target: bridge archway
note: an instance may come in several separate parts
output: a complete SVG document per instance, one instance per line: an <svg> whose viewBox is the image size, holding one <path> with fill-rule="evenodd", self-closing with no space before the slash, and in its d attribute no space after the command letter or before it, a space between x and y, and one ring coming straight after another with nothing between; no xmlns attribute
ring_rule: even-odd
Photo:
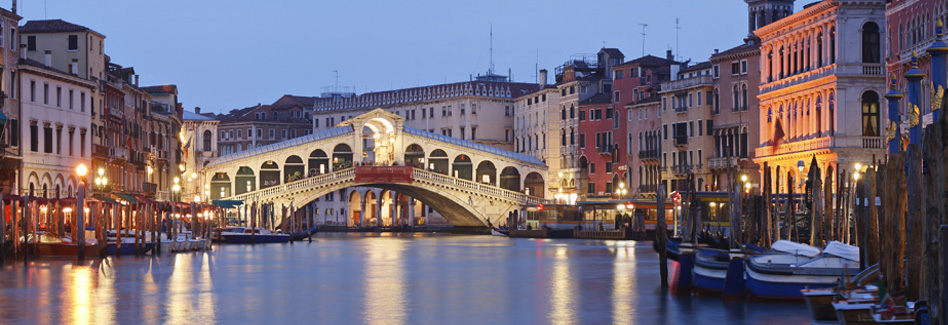
<svg viewBox="0 0 948 325"><path fill-rule="evenodd" d="M414 143L405 148L404 158L405 164L408 166L418 167L425 168L425 152L423 148L419 145Z"/></svg>
<svg viewBox="0 0 948 325"><path fill-rule="evenodd" d="M377 199L376 195L373 191L369 190L364 194L363 201L363 205L364 209L362 214L362 218L363 226L378 226L378 220L379 218L377 206Z"/></svg>
<svg viewBox="0 0 948 325"><path fill-rule="evenodd" d="M521 176L518 170L515 167L509 166L504 168L501 172L499 185L501 188L513 191L520 191Z"/></svg>
<svg viewBox="0 0 948 325"><path fill-rule="evenodd" d="M346 226L359 226L360 220L362 216L362 201L361 194L357 191L351 191L347 203L347 214L346 218L347 222Z"/></svg>
<svg viewBox="0 0 948 325"><path fill-rule="evenodd" d="M252 168L247 166L239 167L235 177L235 182L234 189L235 195L239 195L244 193L251 192L256 190L256 177L254 172Z"/></svg>
<svg viewBox="0 0 948 325"><path fill-rule="evenodd" d="M309 176L313 176L323 174L329 172L329 158L325 152L320 149L316 149L310 153L308 164L308 168Z"/></svg>
<svg viewBox="0 0 948 325"><path fill-rule="evenodd" d="M353 157L353 153L351 147L346 144L338 144L333 148L332 161L333 164L332 171L348 168L352 166Z"/></svg>
<svg viewBox="0 0 948 325"><path fill-rule="evenodd" d="M452 164L452 175L455 177L473 181L473 165L469 155L461 154L456 156Z"/></svg>
<svg viewBox="0 0 948 325"><path fill-rule="evenodd" d="M531 172L524 178L524 182L525 194L533 196L543 198L545 190L543 176L536 172Z"/></svg>
<svg viewBox="0 0 948 325"><path fill-rule="evenodd" d="M437 150L432 151L428 159L428 169L434 172L440 173L448 176L449 167L448 156L446 152L440 149L435 149Z"/></svg>
<svg viewBox="0 0 948 325"><path fill-rule="evenodd" d="M212 176L210 183L211 198L214 200L217 200L222 198L231 196L231 182L230 178L227 174L222 172L219 172Z"/></svg>
<svg viewBox="0 0 948 325"><path fill-rule="evenodd" d="M476 177L475 181L480 183L492 185L497 186L497 170L493 163L487 160L484 160L479 163L476 170Z"/></svg>
<svg viewBox="0 0 948 325"><path fill-rule="evenodd" d="M287 157L284 164L284 174L283 181L288 183L289 182L299 180L304 178L305 170L305 166L302 159L298 156L292 155Z"/></svg>
<svg viewBox="0 0 948 325"><path fill-rule="evenodd" d="M281 184L280 177L280 167L275 161L271 160L267 160L261 165L260 170L260 188L263 189Z"/></svg>

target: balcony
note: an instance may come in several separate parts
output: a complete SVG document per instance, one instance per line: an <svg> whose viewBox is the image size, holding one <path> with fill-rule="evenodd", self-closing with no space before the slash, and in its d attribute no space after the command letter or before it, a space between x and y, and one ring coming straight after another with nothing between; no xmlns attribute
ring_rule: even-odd
<svg viewBox="0 0 948 325"><path fill-rule="evenodd" d="M641 150L639 153L639 158L642 159L657 159L659 158L659 154L658 150Z"/></svg>
<svg viewBox="0 0 948 325"><path fill-rule="evenodd" d="M640 185L639 188L639 192L640 194L647 193L655 193L657 190L657 186L655 185Z"/></svg>
<svg viewBox="0 0 948 325"><path fill-rule="evenodd" d="M605 145L598 148L599 150L599 154L604 156L606 155L610 156L613 154L613 150L618 148L617 147L616 145Z"/></svg>
<svg viewBox="0 0 948 325"><path fill-rule="evenodd" d="M129 158L129 149L127 148L115 147L109 147L109 157L114 158L118 158L128 160Z"/></svg>
<svg viewBox="0 0 948 325"><path fill-rule="evenodd" d="M107 158L110 156L110 152L109 147L104 146L100 145L93 145L93 157L96 157Z"/></svg>
<svg viewBox="0 0 948 325"><path fill-rule="evenodd" d="M143 192L147 194L154 195L157 193L157 184L153 183L145 182L143 188Z"/></svg>
<svg viewBox="0 0 948 325"><path fill-rule="evenodd" d="M709 159L709 163L708 165L710 169L722 169L728 167L728 158L724 157L718 157ZM730 157L730 167L738 167L739 163L742 158L740 157Z"/></svg>
<svg viewBox="0 0 948 325"><path fill-rule="evenodd" d="M843 148L873 149L880 150L886 148L887 143L883 137L823 137L816 138L782 144L776 148L770 146L766 146L755 149L756 157L763 157L802 152L812 150L822 149Z"/></svg>
<svg viewBox="0 0 948 325"><path fill-rule="evenodd" d="M674 139L674 145L677 146L687 146L688 142L688 140L687 136L675 136Z"/></svg>
<svg viewBox="0 0 948 325"><path fill-rule="evenodd" d="M665 82L661 84L661 91L664 92L671 91L688 88L700 85L711 85L713 81L712 76L708 75L702 75L697 77Z"/></svg>

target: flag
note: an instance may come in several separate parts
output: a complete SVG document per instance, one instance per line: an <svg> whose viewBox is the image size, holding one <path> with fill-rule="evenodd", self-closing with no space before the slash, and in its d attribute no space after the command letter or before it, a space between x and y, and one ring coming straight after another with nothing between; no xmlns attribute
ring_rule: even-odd
<svg viewBox="0 0 948 325"><path fill-rule="evenodd" d="M188 154L189 148L191 144L191 137L189 137L187 142L186 143L183 148L183 154L185 159L189 158L188 157Z"/></svg>
<svg viewBox="0 0 948 325"><path fill-rule="evenodd" d="M780 143L785 135L785 134L782 127L782 123L780 119L778 118L776 122L776 124L773 138L771 142L771 146L775 148L779 146Z"/></svg>

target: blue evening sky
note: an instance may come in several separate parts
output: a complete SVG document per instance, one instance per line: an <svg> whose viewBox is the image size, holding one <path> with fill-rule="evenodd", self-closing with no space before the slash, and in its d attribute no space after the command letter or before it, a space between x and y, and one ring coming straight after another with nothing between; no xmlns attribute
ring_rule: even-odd
<svg viewBox="0 0 948 325"><path fill-rule="evenodd" d="M747 33L746 4L741 0L627 0L623 1L499 0L462 1L446 0L342 0L338 1L146 0L19 0L18 12L25 20L60 19L86 26L106 35L106 52L115 63L134 67L141 76L141 85L177 83L181 101L188 110L199 105L204 112L221 112L276 100L283 94L318 96L323 87L336 84L335 71L339 71L339 85L355 87L358 93L468 80L471 74L485 73L489 65L489 30L493 24L494 67L500 75L511 69L514 81L535 82L535 65L552 71L575 53L595 53L603 46L620 48L628 60L642 55L642 23L648 24L645 51L663 57L666 49L676 48L675 18L680 20L680 58L703 62L715 48L723 50L740 44ZM12 0L0 0L0 6L9 10ZM796 1L798 10L811 1Z"/></svg>

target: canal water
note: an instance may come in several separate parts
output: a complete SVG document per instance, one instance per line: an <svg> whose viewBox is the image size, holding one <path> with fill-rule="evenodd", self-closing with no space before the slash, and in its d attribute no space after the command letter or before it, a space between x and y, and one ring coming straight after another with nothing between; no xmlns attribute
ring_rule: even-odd
<svg viewBox="0 0 948 325"><path fill-rule="evenodd" d="M617 323L668 324L726 323L731 324L804 324L809 321L802 303L746 301L724 302L718 297L673 296L660 290L657 256L648 242L517 239L495 237L437 234L335 234L319 234L311 243L216 246L213 252L176 255L170 258L126 257L81 263L71 261L43 260L5 265L0 272L0 323L155 324L209 323L430 324L507 323L524 324L594 324Z"/></svg>

